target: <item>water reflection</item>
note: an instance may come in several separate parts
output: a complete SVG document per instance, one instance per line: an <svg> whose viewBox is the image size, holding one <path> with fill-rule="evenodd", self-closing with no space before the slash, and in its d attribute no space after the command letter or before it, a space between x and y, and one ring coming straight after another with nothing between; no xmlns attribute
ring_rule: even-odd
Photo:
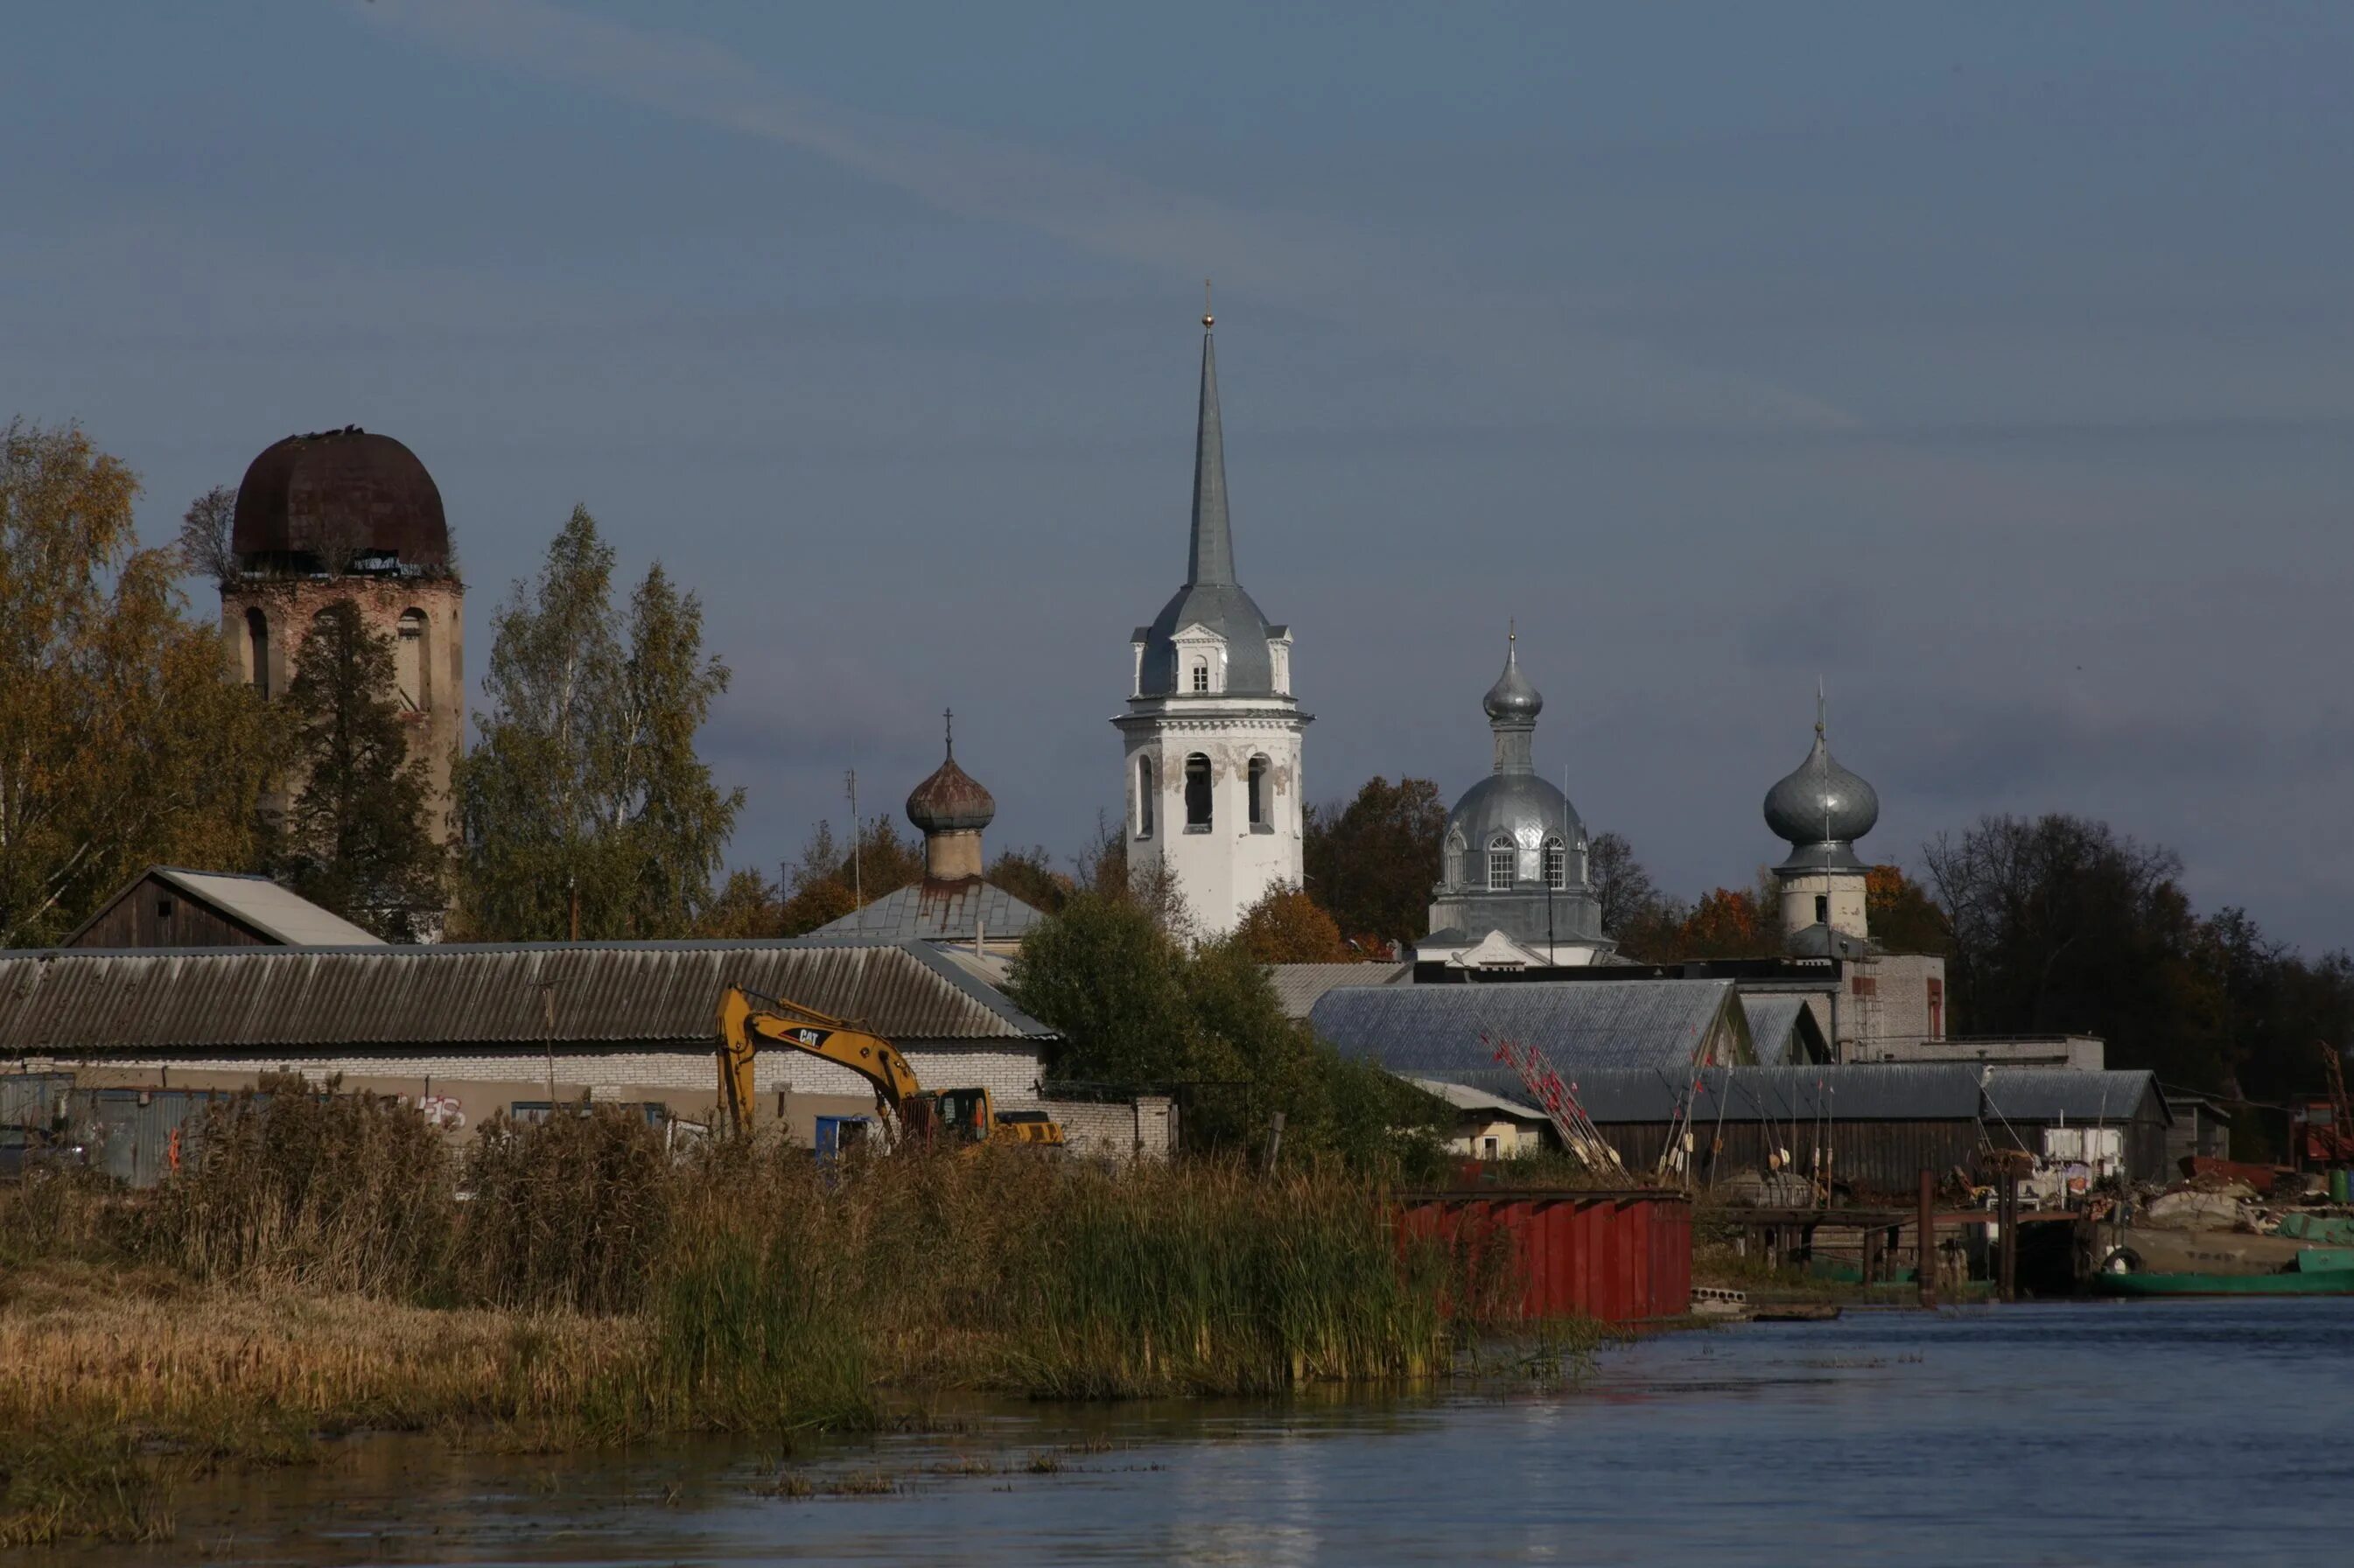
<svg viewBox="0 0 2354 1568"><path fill-rule="evenodd" d="M1864 1564L2347 1561L2346 1534L2330 1512L2354 1478L2344 1411L2354 1407L2354 1300L2031 1307L1943 1314L1855 1314L1837 1324L1757 1326L1666 1338L1608 1352L1582 1388L1468 1395L1076 1407L969 1404L943 1408L938 1429L804 1450L786 1462L763 1445L698 1443L581 1458L453 1453L432 1438L354 1442L326 1466L219 1481L182 1499L182 1538L171 1547L60 1553L92 1568L209 1560L271 1564L411 1562L536 1564L741 1562L1346 1563L1521 1562ZM782 1468L797 1496L763 1495Z"/></svg>

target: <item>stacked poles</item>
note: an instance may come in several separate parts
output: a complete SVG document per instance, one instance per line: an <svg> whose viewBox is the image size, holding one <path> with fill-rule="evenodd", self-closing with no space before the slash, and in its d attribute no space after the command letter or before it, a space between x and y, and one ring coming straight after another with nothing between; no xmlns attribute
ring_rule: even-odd
<svg viewBox="0 0 2354 1568"><path fill-rule="evenodd" d="M1564 1084L1537 1046L1511 1039L1482 1034L1479 1041L1492 1048L1494 1059L1510 1065L1547 1115L1565 1148L1593 1171L1611 1170L1625 1173L1625 1164L1576 1100L1573 1086Z"/></svg>

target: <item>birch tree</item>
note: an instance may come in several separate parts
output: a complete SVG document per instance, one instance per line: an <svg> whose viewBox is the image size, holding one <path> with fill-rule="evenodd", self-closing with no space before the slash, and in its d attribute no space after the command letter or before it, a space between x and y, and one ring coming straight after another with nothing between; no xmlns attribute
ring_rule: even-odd
<svg viewBox="0 0 2354 1568"><path fill-rule="evenodd" d="M456 925L467 935L493 940L685 937L713 899L712 882L742 799L741 789L722 795L695 748L695 738L729 680L728 667L702 652L702 607L694 594L680 594L658 564L633 594L626 621L612 605L615 556L586 509L578 506L553 543L535 584L518 584L493 619L493 643L483 687L489 711L473 715L480 740L453 778L465 851Z"/></svg>

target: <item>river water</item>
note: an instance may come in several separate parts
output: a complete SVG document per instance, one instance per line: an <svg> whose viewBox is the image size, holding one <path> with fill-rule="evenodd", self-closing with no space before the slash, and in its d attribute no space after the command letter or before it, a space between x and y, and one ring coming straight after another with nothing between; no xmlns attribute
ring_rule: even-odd
<svg viewBox="0 0 2354 1568"><path fill-rule="evenodd" d="M772 1446L699 1445L585 1459L455 1454L431 1438L360 1439L324 1466L228 1479L184 1495L173 1546L58 1553L79 1563L437 1562L533 1564L758 1563L1107 1563L1422 1564L1499 1562L1744 1565L2354 1563L2354 1299L2029 1305L1941 1312L1851 1312L1836 1323L1745 1326L1669 1335L1604 1351L1593 1372L1569 1384L1389 1400L1107 1406L978 1405L945 1413L932 1430L778 1456Z"/></svg>

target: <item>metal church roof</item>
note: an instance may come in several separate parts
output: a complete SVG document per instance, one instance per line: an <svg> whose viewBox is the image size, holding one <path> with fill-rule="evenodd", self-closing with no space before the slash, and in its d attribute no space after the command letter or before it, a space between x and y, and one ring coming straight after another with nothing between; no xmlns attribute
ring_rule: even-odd
<svg viewBox="0 0 2354 1568"><path fill-rule="evenodd" d="M902 887L809 933L806 940L865 942L1010 940L1021 938L1046 916L1009 892L986 882L966 879L953 882L929 880Z"/></svg>
<svg viewBox="0 0 2354 1568"><path fill-rule="evenodd" d="M918 943L699 942L97 951L46 950L0 955L0 1053L12 1055L203 1048L601 1044L652 1046L712 1042L719 997L731 982L849 1019L902 1043L1054 1039L1054 1032L970 971Z"/></svg>

